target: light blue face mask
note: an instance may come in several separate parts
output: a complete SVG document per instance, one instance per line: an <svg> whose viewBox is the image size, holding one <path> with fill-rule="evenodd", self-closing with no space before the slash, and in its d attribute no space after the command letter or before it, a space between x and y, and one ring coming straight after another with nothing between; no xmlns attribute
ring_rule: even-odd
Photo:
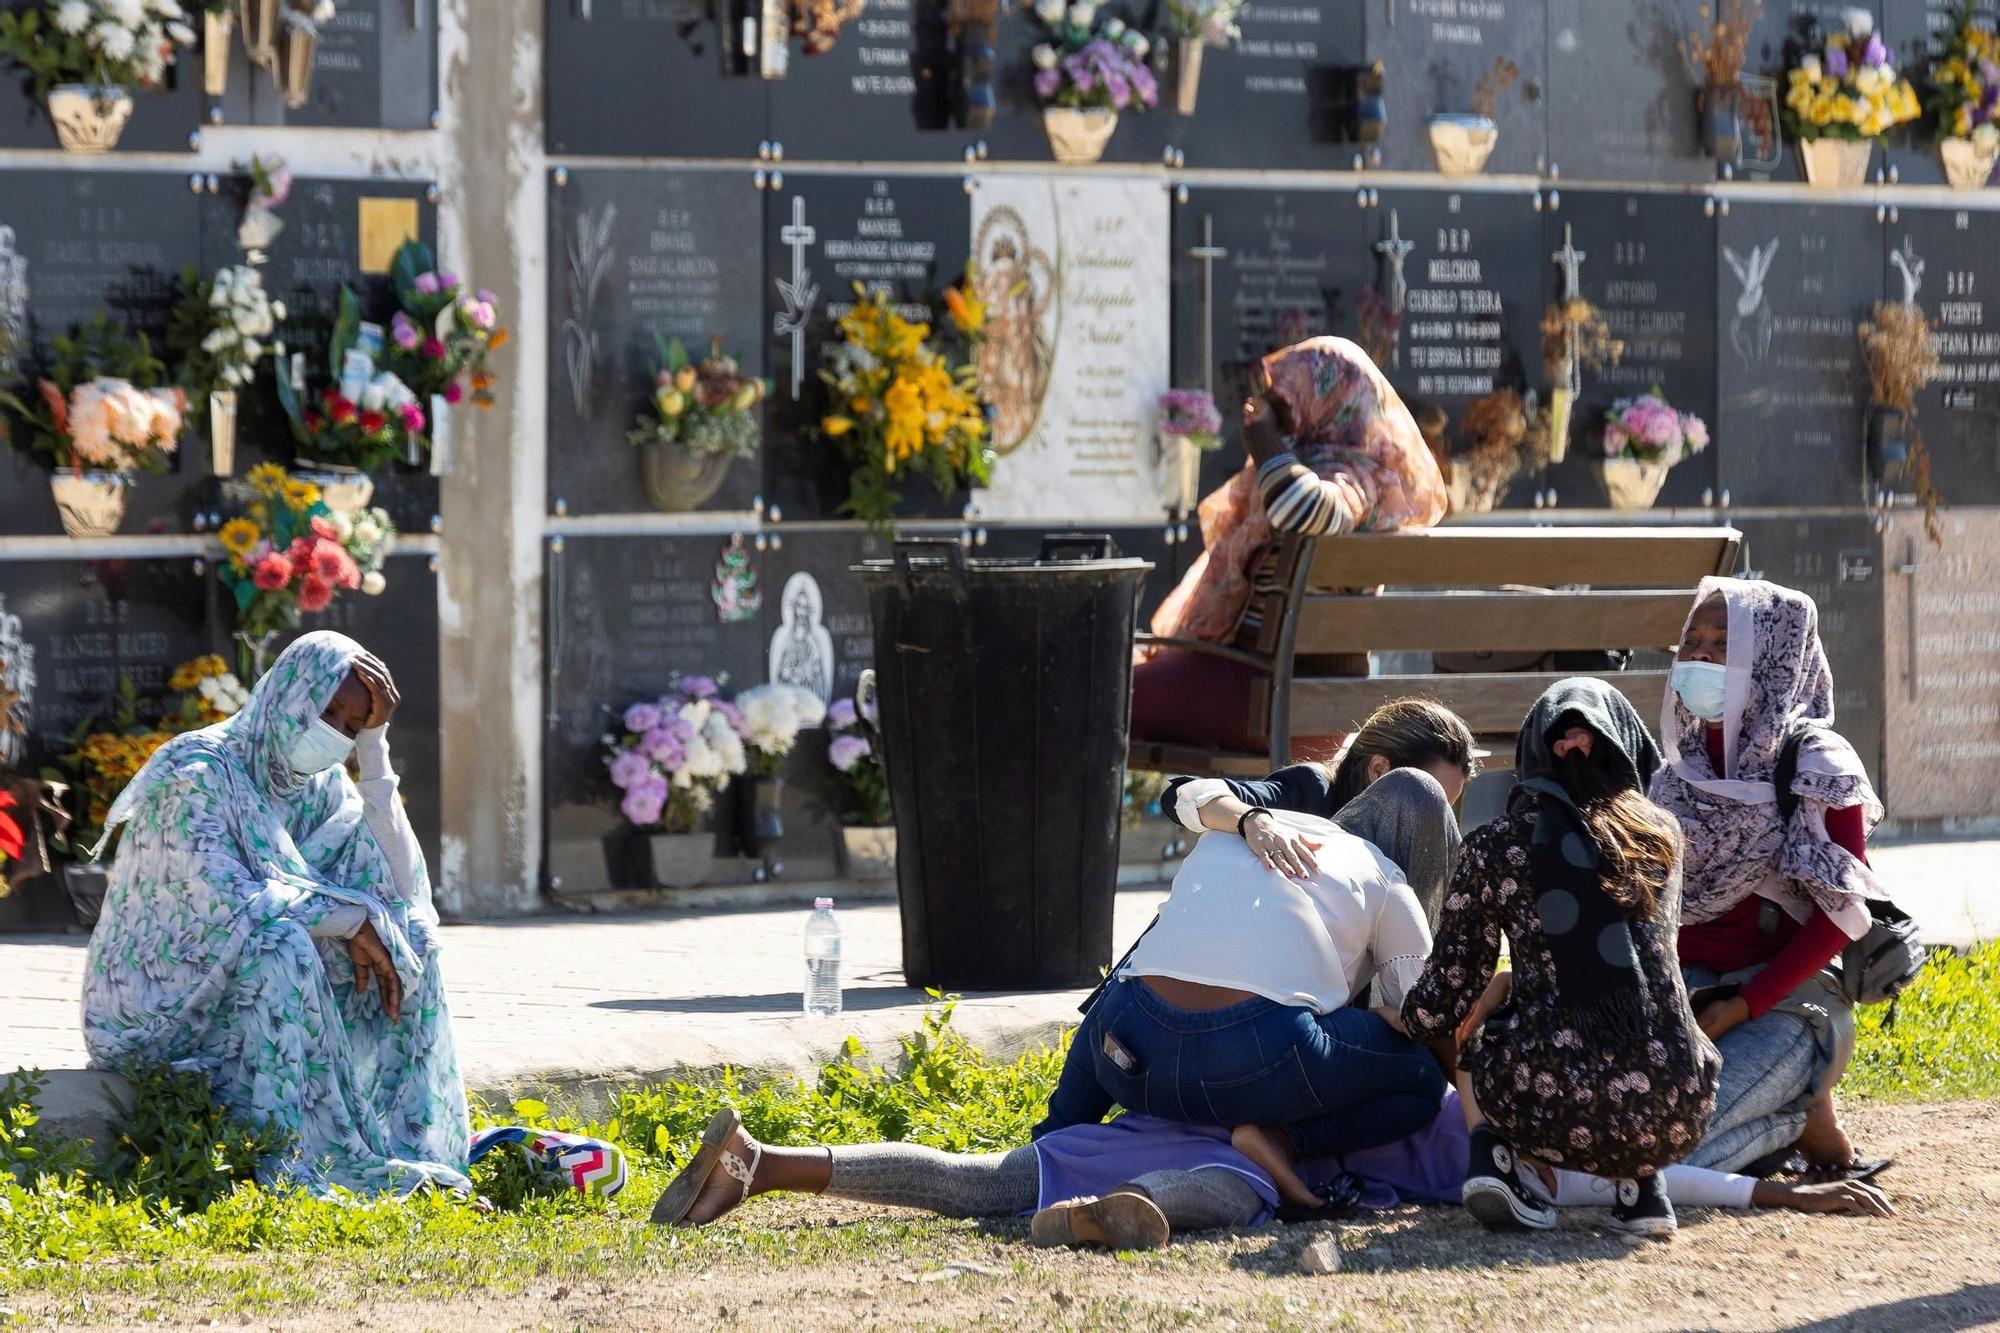
<svg viewBox="0 0 2000 1333"><path fill-rule="evenodd" d="M1724 715L1727 677L1726 668L1720 664L1691 661L1674 662L1670 678L1672 686L1686 708L1696 717L1710 723L1721 721Z"/></svg>
<svg viewBox="0 0 2000 1333"><path fill-rule="evenodd" d="M340 764L354 746L354 741L322 718L314 718L291 747L288 760L295 773L303 777L312 776Z"/></svg>

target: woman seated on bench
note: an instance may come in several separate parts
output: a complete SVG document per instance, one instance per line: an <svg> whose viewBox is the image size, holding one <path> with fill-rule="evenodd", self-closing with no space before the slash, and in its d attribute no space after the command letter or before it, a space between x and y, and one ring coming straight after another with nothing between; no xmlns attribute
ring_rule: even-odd
<svg viewBox="0 0 2000 1333"><path fill-rule="evenodd" d="M321 630L301 637L278 657L242 711L220 724L167 741L120 795L106 819L107 834L126 825L109 874L109 889L89 948L84 993L85 1036L93 1067L129 1073L164 1064L204 1071L227 1109L246 1120L288 1132L294 1141L284 1158L259 1164L262 1181L404 1193L428 1182L468 1190L469 1123L437 958L436 917L423 856L401 806L384 731L399 699L387 668L347 637ZM341 766L358 741L361 773L359 787Z"/></svg>
<svg viewBox="0 0 2000 1333"><path fill-rule="evenodd" d="M1346 339L1321 337L1275 352L1261 362L1269 387L1244 406L1245 468L1198 506L1204 551L1151 620L1154 634L1226 645L1257 624L1253 595L1275 591L1274 557L1277 539L1289 534L1310 536L1433 526L1445 516L1449 499L1435 461L1406 405L1363 351ZM1137 741L1259 752L1269 743L1246 733L1251 688L1260 675L1249 666L1192 649L1142 649L1134 670L1132 738ZM1331 662L1324 674L1367 675L1365 658ZM1330 751L1338 738L1300 738L1301 747Z"/></svg>

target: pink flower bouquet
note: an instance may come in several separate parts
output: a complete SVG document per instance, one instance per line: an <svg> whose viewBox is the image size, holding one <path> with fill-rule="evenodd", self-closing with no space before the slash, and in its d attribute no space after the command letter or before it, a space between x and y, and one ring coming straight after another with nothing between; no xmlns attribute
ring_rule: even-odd
<svg viewBox="0 0 2000 1333"><path fill-rule="evenodd" d="M733 704L721 698L717 682L702 676L676 676L665 695L629 705L621 716L622 732L608 736L606 761L613 785L621 792L620 810L630 823L647 832L692 833L732 778L748 770L743 716Z"/></svg>
<svg viewBox="0 0 2000 1333"><path fill-rule="evenodd" d="M1707 447L1710 439L1707 426L1697 415L1675 411L1655 387L1650 393L1616 401L1606 416L1602 447L1607 458L1628 458L1671 466Z"/></svg>

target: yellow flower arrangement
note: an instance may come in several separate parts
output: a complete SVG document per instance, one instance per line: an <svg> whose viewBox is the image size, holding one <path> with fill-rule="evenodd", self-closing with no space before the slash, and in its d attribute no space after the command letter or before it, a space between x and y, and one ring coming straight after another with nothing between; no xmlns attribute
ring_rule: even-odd
<svg viewBox="0 0 2000 1333"><path fill-rule="evenodd" d="M231 561L240 566L262 535L260 525L248 518L234 518L223 524L218 535L220 541Z"/></svg>
<svg viewBox="0 0 2000 1333"><path fill-rule="evenodd" d="M1969 5L1962 13L1945 43L1945 55L1931 66L1925 96L1925 109L1933 136L1938 139L1973 139L1982 152L2000 148L2000 61L2000 35L1974 25L1974 15Z"/></svg>
<svg viewBox="0 0 2000 1333"><path fill-rule="evenodd" d="M1872 17L1859 9L1850 16L1848 30L1827 36L1820 51L1804 53L1787 75L1784 115L1786 133L1795 140L1808 143L1819 139L1874 140L1923 114L1914 86L1898 74L1886 44L1872 28Z"/></svg>
<svg viewBox="0 0 2000 1333"><path fill-rule="evenodd" d="M893 529L892 511L900 496L893 484L911 473L926 475L941 495L989 480L991 464L986 415L980 399L977 368L969 359L956 360L935 343L929 323L908 320L890 303L888 293L855 285L856 303L838 320L839 344L821 374L840 410L822 417L819 429L853 465L849 497L841 509L879 529ZM985 307L974 295L970 270L962 286L947 288L943 298L946 315L961 344L974 344L984 331Z"/></svg>
<svg viewBox="0 0 2000 1333"><path fill-rule="evenodd" d="M264 463L250 468L245 480L255 492L267 500L276 499L282 495L289 477L285 469L278 464Z"/></svg>

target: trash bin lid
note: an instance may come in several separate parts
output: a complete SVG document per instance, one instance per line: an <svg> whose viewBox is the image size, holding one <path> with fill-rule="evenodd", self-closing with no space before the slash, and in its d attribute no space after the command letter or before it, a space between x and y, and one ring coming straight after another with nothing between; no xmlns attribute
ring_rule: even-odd
<svg viewBox="0 0 2000 1333"><path fill-rule="evenodd" d="M1045 534L1038 557L969 557L960 541L950 538L898 539L893 558L863 561L850 567L850 571L861 576L889 576L907 569L910 574L965 573L983 577L1090 573L1099 574L1127 571L1144 572L1154 568L1153 561L1120 555L1115 540L1108 534L1059 534Z"/></svg>

